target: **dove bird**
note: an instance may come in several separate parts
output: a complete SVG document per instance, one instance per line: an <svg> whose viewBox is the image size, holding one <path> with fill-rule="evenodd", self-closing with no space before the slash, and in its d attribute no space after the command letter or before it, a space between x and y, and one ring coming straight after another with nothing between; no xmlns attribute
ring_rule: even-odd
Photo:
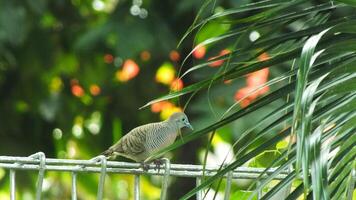
<svg viewBox="0 0 356 200"><path fill-rule="evenodd" d="M144 165L147 161L147 159L156 152L172 144L175 140L178 134L180 134L180 128L187 127L193 130L193 128L189 122L187 116L182 112L176 112L170 116L167 120L161 122L151 123L137 127L132 130L118 141L118 142L102 153L105 157L118 156L122 156L133 160L137 162L140 162Z"/></svg>

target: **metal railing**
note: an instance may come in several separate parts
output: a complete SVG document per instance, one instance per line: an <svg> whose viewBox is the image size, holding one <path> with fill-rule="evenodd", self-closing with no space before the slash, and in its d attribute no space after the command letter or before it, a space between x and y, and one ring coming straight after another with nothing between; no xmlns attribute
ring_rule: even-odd
<svg viewBox="0 0 356 200"><path fill-rule="evenodd" d="M40 200L41 198L42 188L45 171L55 171L72 172L72 184L71 188L72 200L77 200L77 190L76 186L77 182L77 174L81 172L100 173L100 178L98 183L97 198L99 200L103 199L104 191L105 176L109 173L127 174L131 174L135 176L134 181L134 200L140 200L140 174L163 176L161 191L161 199L166 199L168 187L168 181L170 176L196 178L196 184L199 185L203 176L208 177L215 175L219 170L219 166L214 167L206 166L204 174L203 173L203 165L193 165L171 164L168 159L164 159L164 169L154 169L155 165L151 164L148 171L144 171L139 163L132 163L112 161L107 161L104 156L99 156L89 160L80 160L60 159L46 158L45 153L39 152L27 157L0 156L0 168L9 169L10 173L10 200L16 200L16 170L33 170L38 171L38 175L36 191L36 200ZM239 167L234 170L229 172L224 176L226 179L225 195L224 200L229 199L231 187L232 179L256 179L264 169L262 168L255 168ZM286 177L286 171L275 178L275 179L280 180ZM201 191L196 194L198 200L204 199ZM272 169L267 171L267 173L273 173L274 169Z"/></svg>

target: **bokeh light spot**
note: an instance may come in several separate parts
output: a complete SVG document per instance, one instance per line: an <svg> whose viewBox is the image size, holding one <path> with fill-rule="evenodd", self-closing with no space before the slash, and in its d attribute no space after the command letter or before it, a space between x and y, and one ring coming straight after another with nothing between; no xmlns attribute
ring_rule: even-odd
<svg viewBox="0 0 356 200"><path fill-rule="evenodd" d="M43 181L42 191L47 191L51 188L52 184L52 181L48 178L44 178Z"/></svg>
<svg viewBox="0 0 356 200"><path fill-rule="evenodd" d="M80 84L79 83L78 79L74 79L76 78L70 80L70 82L71 86L76 85Z"/></svg>
<svg viewBox="0 0 356 200"><path fill-rule="evenodd" d="M20 112L24 112L28 111L30 107L27 102L23 101L24 100L20 100L16 102L15 105L16 111Z"/></svg>
<svg viewBox="0 0 356 200"><path fill-rule="evenodd" d="M222 59L218 59L220 60L217 60L209 64L210 67L217 67L221 66L224 62L226 60ZM223 49L225 50L220 51L219 55L217 56L212 57L207 60L212 60L221 56L223 56L230 53L231 51L227 49Z"/></svg>
<svg viewBox="0 0 356 200"><path fill-rule="evenodd" d="M61 129L57 128L55 128L52 133L54 138L54 139L58 140L61 139L63 134Z"/></svg>
<svg viewBox="0 0 356 200"><path fill-rule="evenodd" d="M262 54L258 56L258 58L260 61L264 61L270 59L269 55L267 55L269 54L265 52L263 53Z"/></svg>
<svg viewBox="0 0 356 200"><path fill-rule="evenodd" d="M231 84L232 82L232 80L230 78L229 80L225 80L223 81L225 85L226 84Z"/></svg>
<svg viewBox="0 0 356 200"><path fill-rule="evenodd" d="M259 88L258 94L261 95L262 95L269 92L269 88L270 90L269 86L266 86L264 87L260 89Z"/></svg>
<svg viewBox="0 0 356 200"><path fill-rule="evenodd" d="M140 70L139 66L133 60L129 59L124 62L122 70L118 70L116 73L116 77L119 81L124 82L126 82L131 79L137 76Z"/></svg>
<svg viewBox="0 0 356 200"><path fill-rule="evenodd" d="M203 45L197 45L194 49L192 55L193 53L193 57L197 59L201 59L205 56L206 52L206 47Z"/></svg>
<svg viewBox="0 0 356 200"><path fill-rule="evenodd" d="M151 111L155 113L158 113L165 109L169 109L174 107L174 104L170 103L172 102L166 101L159 101L161 102L157 102L151 105Z"/></svg>
<svg viewBox="0 0 356 200"><path fill-rule="evenodd" d="M144 52L143 50L140 54L140 57L142 61L146 61L150 60L151 56L150 52L146 50Z"/></svg>
<svg viewBox="0 0 356 200"><path fill-rule="evenodd" d="M143 19L147 17L148 15L148 11L146 9L142 8L140 10L139 17Z"/></svg>
<svg viewBox="0 0 356 200"><path fill-rule="evenodd" d="M105 3L101 0L95 0L92 2L92 6L94 10L100 11L104 10L105 6Z"/></svg>
<svg viewBox="0 0 356 200"><path fill-rule="evenodd" d="M132 5L130 9L130 11L131 15L135 16L139 15L141 10L139 6L137 5Z"/></svg>
<svg viewBox="0 0 356 200"><path fill-rule="evenodd" d="M155 78L157 82L162 83L168 85L169 85L174 81L175 77L175 70L172 64L168 62L167 62L160 66L156 73L156 77Z"/></svg>
<svg viewBox="0 0 356 200"><path fill-rule="evenodd" d="M174 50L172 50L169 55L170 59L175 62L178 62L180 59L180 55L178 51Z"/></svg>
<svg viewBox="0 0 356 200"><path fill-rule="evenodd" d="M263 84L267 81L268 73L268 68L264 68L264 69L251 73L247 75L246 80L247 86L252 87L258 86Z"/></svg>
<svg viewBox="0 0 356 200"><path fill-rule="evenodd" d="M96 111L92 113L90 118L85 122L85 126L89 131L91 133L94 135L95 135L99 134L101 127L102 124L101 119L101 113L98 111Z"/></svg>
<svg viewBox="0 0 356 200"><path fill-rule="evenodd" d="M261 88L261 86L265 84L268 81L269 69L268 67L263 68L263 69L247 74L246 79L247 86L243 88L242 88L236 92L234 97L236 101L240 101L240 106L242 107L246 107L260 95L262 95L268 92L269 92L269 86L267 85ZM267 53L263 53L257 58L261 61L267 60L269 59L269 55Z"/></svg>
<svg viewBox="0 0 356 200"><path fill-rule="evenodd" d="M94 96L96 96L100 94L101 92L101 88L96 84L92 84L90 87L90 93Z"/></svg>
<svg viewBox="0 0 356 200"><path fill-rule="evenodd" d="M77 155L77 145L74 141L70 140L67 143L67 152L68 158L75 158Z"/></svg>
<svg viewBox="0 0 356 200"><path fill-rule="evenodd" d="M260 37L260 33L256 31L252 31L249 35L249 37L250 41L254 42L255 41Z"/></svg>
<svg viewBox="0 0 356 200"><path fill-rule="evenodd" d="M114 66L116 67L120 67L122 65L123 61L124 60L120 57L116 57L114 60Z"/></svg>
<svg viewBox="0 0 356 200"><path fill-rule="evenodd" d="M50 92L55 93L60 92L63 86L63 83L60 77L56 76L52 78L50 83L49 88Z"/></svg>
<svg viewBox="0 0 356 200"><path fill-rule="evenodd" d="M82 138L83 136L83 129L81 125L77 124L75 124L72 128L72 134L77 138Z"/></svg>
<svg viewBox="0 0 356 200"><path fill-rule="evenodd" d="M73 85L71 88L72 94L77 97L81 97L84 96L85 93L83 89L80 85Z"/></svg>
<svg viewBox="0 0 356 200"><path fill-rule="evenodd" d="M141 6L143 2L142 0L133 0L132 4L133 2L133 5Z"/></svg>
<svg viewBox="0 0 356 200"><path fill-rule="evenodd" d="M110 54L105 54L104 57L104 62L108 64L109 64L113 63L114 59L114 56Z"/></svg>
<svg viewBox="0 0 356 200"><path fill-rule="evenodd" d="M72 134L77 138L82 138L83 136L83 129L82 124L83 126L84 118L81 116L76 116L74 120L74 124L72 128Z"/></svg>
<svg viewBox="0 0 356 200"><path fill-rule="evenodd" d="M238 101L244 99L242 98L249 99L255 99L257 96L258 95L256 91L254 92L253 93L253 88L251 87L244 87L240 89L235 93L235 100Z"/></svg>
<svg viewBox="0 0 356 200"><path fill-rule="evenodd" d="M173 113L177 112L181 112L183 110L179 107L174 107L176 106L168 108L167 109L163 109L160 114L160 118L163 120L165 120L169 118Z"/></svg>
<svg viewBox="0 0 356 200"><path fill-rule="evenodd" d="M183 89L184 85L182 80L179 78L175 79L171 84L170 89L173 91L178 91L182 89Z"/></svg>

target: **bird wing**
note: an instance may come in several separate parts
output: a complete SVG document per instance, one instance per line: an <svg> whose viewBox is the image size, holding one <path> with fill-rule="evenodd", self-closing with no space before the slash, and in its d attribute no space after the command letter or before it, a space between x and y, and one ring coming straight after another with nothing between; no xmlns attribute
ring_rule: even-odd
<svg viewBox="0 0 356 200"><path fill-rule="evenodd" d="M113 152L129 155L138 155L144 153L146 150L146 146L145 144L147 139L147 135L151 132L155 125L153 122L152 124L148 124L140 126L132 130L121 139L111 148Z"/></svg>

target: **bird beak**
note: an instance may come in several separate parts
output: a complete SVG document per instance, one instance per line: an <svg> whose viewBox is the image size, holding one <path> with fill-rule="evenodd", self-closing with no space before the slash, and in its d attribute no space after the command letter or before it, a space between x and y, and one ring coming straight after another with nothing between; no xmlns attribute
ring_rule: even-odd
<svg viewBox="0 0 356 200"><path fill-rule="evenodd" d="M185 126L191 129L192 130L194 130L192 126L189 122L185 122Z"/></svg>

